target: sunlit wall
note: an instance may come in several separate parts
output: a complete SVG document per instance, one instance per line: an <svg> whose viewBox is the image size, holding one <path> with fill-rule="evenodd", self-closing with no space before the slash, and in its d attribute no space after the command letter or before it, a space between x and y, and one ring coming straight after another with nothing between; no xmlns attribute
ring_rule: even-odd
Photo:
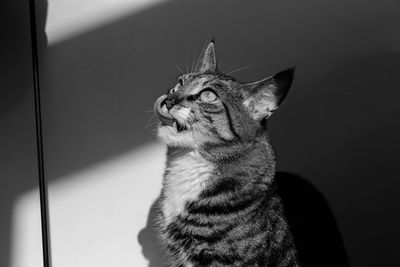
<svg viewBox="0 0 400 267"><path fill-rule="evenodd" d="M121 19L162 1L129 1L125 0L111 1L71 1L37 1L39 34L45 34L40 39L47 39L47 43L39 43L40 55L44 127L46 176L48 181L52 265L60 266L147 266L147 262L142 253L142 249L138 241L138 234L146 225L149 210L160 190L164 159L164 148L156 143L140 145L134 149L126 146L126 151L114 156L106 157L80 168L53 174L51 170L58 169L52 162L52 150L48 147L63 146L59 141L51 139L55 136L51 116L63 123L63 114L46 114L52 104L47 101L48 90L57 91L58 81L54 83L50 81L52 74L51 62L64 55L66 51L57 51L53 54L52 46L56 45L105 25ZM31 172L32 186L16 197L12 205L12 216L10 220L12 227L10 231L12 239L10 257L10 262L1 266L24 267L42 266L41 232L39 198L35 167ZM32 124L31 132L30 145L34 148L33 113L28 113ZM33 112L33 98L29 97L25 105ZM46 20L45 29L40 29L43 20ZM74 67L78 68L79 62L73 62ZM69 163L60 161L61 166ZM31 68L26 71L31 76ZM26 49L27 57L31 51ZM36 163L34 155L31 162ZM151 127L147 130L151 136ZM30 56L26 59L30 63ZM27 87L32 86L27 82ZM4 136L3 141L8 140Z"/></svg>
<svg viewBox="0 0 400 267"><path fill-rule="evenodd" d="M160 175L163 171L165 155L163 147L159 144L155 144L143 147L80 171L60 178L56 181L49 184L49 207L51 227L51 241L53 266L147 266L147 262L142 253L142 248L138 241L139 232L146 226L148 214L153 201L157 198L161 185ZM15 229L12 266L41 266L41 248L36 245L40 243L40 235L37 230L41 227L37 204L37 191L33 190L19 198L14 208L14 225Z"/></svg>

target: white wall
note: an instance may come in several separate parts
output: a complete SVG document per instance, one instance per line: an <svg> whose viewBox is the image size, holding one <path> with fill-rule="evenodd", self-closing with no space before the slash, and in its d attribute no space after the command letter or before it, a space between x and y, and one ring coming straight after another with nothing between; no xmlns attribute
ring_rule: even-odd
<svg viewBox="0 0 400 267"><path fill-rule="evenodd" d="M142 248L138 241L139 233L146 227L148 214L153 201L157 198L161 185L161 175L165 158L163 146L159 144L145 146L79 171L64 176L49 184L49 207L51 227L51 237L52 265L62 267L77 266L147 266L148 262L142 254ZM22 248L24 257L20 257L17 252L13 254L13 266L20 266L39 267L41 254L36 244L41 236L32 236L38 226L37 221L37 214L33 211L38 191L34 190L19 198L14 210L16 215L14 224L17 232L24 233L14 240L17 244L14 248Z"/></svg>

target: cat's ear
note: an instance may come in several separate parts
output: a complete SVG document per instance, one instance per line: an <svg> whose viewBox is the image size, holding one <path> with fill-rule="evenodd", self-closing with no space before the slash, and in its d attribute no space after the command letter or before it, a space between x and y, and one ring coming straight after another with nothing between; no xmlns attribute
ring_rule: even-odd
<svg viewBox="0 0 400 267"><path fill-rule="evenodd" d="M265 79L252 83L244 85L246 86L245 100L243 104L250 115L254 119L260 121L265 118L268 118L279 106L285 98L293 81L294 73L295 68L290 68Z"/></svg>
<svg viewBox="0 0 400 267"><path fill-rule="evenodd" d="M195 72L203 73L206 72L215 72L217 67L216 60L214 44L214 41L211 41L205 50L203 50L202 54L199 59L197 64L196 65Z"/></svg>

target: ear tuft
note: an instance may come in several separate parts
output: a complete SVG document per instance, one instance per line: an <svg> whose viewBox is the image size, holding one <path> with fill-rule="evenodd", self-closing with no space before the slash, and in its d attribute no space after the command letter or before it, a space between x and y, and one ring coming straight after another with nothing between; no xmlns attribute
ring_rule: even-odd
<svg viewBox="0 0 400 267"><path fill-rule="evenodd" d="M199 73L210 72L215 72L217 67L215 51L214 44L214 38L208 45L206 49L203 51L199 61L198 62L195 69L195 72L201 72Z"/></svg>
<svg viewBox="0 0 400 267"><path fill-rule="evenodd" d="M295 68L294 67L282 71L268 78L255 82L245 85L247 88L247 92L245 96L245 100L243 104L249 113L252 118L256 120L261 120L269 117L279 106L285 98L293 81Z"/></svg>
<svg viewBox="0 0 400 267"><path fill-rule="evenodd" d="M279 72L272 77L271 83L275 85L275 86L279 89L275 91L275 96L277 100L277 106L279 106L285 98L293 82L294 75L295 71L295 67L293 67Z"/></svg>

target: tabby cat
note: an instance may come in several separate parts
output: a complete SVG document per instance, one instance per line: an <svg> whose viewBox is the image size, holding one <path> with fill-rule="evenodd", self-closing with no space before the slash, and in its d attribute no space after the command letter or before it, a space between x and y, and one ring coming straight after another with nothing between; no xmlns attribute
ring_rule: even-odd
<svg viewBox="0 0 400 267"><path fill-rule="evenodd" d="M159 225L161 234L173 266L299 266L296 249L283 212L283 207L274 182L275 164L274 153L269 143L266 127L266 120L278 107L284 99L293 80L294 69L285 70L261 81L249 83L240 83L233 78L217 71L214 45L212 41L203 52L194 72L180 76L175 87L156 100L154 107L155 113L161 122L158 131L159 138L167 144L167 159L161 194Z"/></svg>

